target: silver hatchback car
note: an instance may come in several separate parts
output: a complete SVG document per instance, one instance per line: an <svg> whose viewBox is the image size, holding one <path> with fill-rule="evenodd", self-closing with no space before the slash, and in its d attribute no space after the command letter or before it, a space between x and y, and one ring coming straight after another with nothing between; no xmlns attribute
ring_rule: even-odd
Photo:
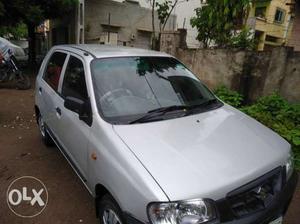
<svg viewBox="0 0 300 224"><path fill-rule="evenodd" d="M96 212L101 224L137 224L141 223L160 224L189 224L212 223L242 224L263 223L280 223L294 192L297 181L297 175L294 171L291 147L285 140L269 129L241 112L222 102L180 62L173 57L164 53L139 49L96 45L65 45L52 48L42 63L36 83L35 107L36 115L42 139L46 145L56 144L95 199L96 203Z"/></svg>

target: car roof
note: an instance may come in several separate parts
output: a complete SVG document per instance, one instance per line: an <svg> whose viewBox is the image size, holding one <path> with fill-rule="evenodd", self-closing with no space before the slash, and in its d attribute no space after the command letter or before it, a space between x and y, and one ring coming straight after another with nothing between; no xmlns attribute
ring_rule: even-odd
<svg viewBox="0 0 300 224"><path fill-rule="evenodd" d="M79 44L77 45L59 45L54 48L61 49L65 49L71 51L82 51L85 53L91 54L93 57L97 58L114 57L135 56L146 56L167 57L173 57L163 52L156 51L143 49L129 47L117 46L104 45L96 44Z"/></svg>

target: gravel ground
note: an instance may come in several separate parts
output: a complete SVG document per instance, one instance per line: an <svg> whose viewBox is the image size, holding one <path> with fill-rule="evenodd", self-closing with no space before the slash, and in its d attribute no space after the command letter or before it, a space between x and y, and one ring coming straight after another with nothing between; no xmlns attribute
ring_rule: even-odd
<svg viewBox="0 0 300 224"><path fill-rule="evenodd" d="M34 102L34 94L33 90L19 91L12 88L0 89L0 224L31 223L53 223L57 224L68 223L84 223L93 224L98 223L95 216L93 199L67 162L61 154L55 147L47 148L42 144L36 124L33 108ZM9 185L14 179L28 175L41 179L48 189L49 199L46 209L38 216L34 218L21 218L12 213L9 209L6 202L6 192ZM295 224L300 223L300 186L299 184L285 219L285 224Z"/></svg>

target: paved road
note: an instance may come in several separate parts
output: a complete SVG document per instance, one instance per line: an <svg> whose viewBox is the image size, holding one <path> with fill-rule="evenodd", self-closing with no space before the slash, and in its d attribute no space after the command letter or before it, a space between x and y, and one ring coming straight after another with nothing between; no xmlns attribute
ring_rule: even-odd
<svg viewBox="0 0 300 224"><path fill-rule="evenodd" d="M58 224L67 223L82 223L93 224L97 223L94 211L94 201L62 155L55 147L49 148L45 147L41 142L35 121L33 106L34 99L33 90L21 91L10 89L0 89L0 224L22 224L39 223L37 224L52 223ZM10 211L6 203L6 192L9 185L15 178L27 175L36 177L43 181L47 187L49 194L49 201L47 206L43 213L34 218L30 219L19 218ZM285 220L285 224L295 224L300 223L300 186L299 186Z"/></svg>

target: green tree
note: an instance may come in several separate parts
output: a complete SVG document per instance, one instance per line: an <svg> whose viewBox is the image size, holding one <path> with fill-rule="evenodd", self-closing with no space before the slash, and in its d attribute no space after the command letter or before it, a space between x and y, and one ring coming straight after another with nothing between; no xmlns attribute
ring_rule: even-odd
<svg viewBox="0 0 300 224"><path fill-rule="evenodd" d="M159 22L159 35L157 41L159 44L160 40L161 32L165 30L165 27L172 13L177 5L181 3L186 1L187 2L189 0L164 0L160 2L153 0L152 1L153 4L154 2L154 5L152 5L152 12L155 8L157 11ZM152 19L153 27L154 25L154 16ZM155 33L155 30L154 31Z"/></svg>
<svg viewBox="0 0 300 224"><path fill-rule="evenodd" d="M12 26L1 26L0 29L0 36L3 36L10 35L15 39L27 38L28 36L28 32L26 24L24 24L22 22Z"/></svg>
<svg viewBox="0 0 300 224"><path fill-rule="evenodd" d="M188 0L165 0L161 2L156 2L157 11L158 15L158 18L160 22L160 32L164 30L168 20L175 8L178 4Z"/></svg>
<svg viewBox="0 0 300 224"><path fill-rule="evenodd" d="M169 18L177 5L188 0L164 0L160 1L154 0L147 0L150 4L151 9L152 13L152 49L156 49L157 50L159 49L160 35L163 30L164 30ZM157 11L159 22L159 26L158 37L156 32L155 23L155 12Z"/></svg>
<svg viewBox="0 0 300 224"><path fill-rule="evenodd" d="M244 27L239 33L231 37L230 43L228 43L228 46L233 48L237 48L245 50L255 50L255 49L257 45L257 41L253 37L253 33L246 27Z"/></svg>
<svg viewBox="0 0 300 224"><path fill-rule="evenodd" d="M15 26L21 22L27 25L29 44L29 63L34 64L36 55L35 54L35 30L36 26L40 25L44 20L56 18L64 15L68 12L72 10L78 4L78 0L12 0L0 0L0 26ZM2 12L1 9L1 4L2 6Z"/></svg>
<svg viewBox="0 0 300 224"><path fill-rule="evenodd" d="M164 1L160 3L161 2L156 2L157 11L158 15L158 18L160 22L160 33L164 28L164 24L166 24L168 15L169 15L169 13L172 2L171 0L166 0ZM178 0L174 1L176 2Z"/></svg>
<svg viewBox="0 0 300 224"><path fill-rule="evenodd" d="M228 47L232 42L232 38L238 34L237 31L242 29L244 24L245 18L247 18L249 11L251 0L205 0L207 1L200 0L204 4L202 7L195 9L196 13L196 16L191 18L191 23L192 27L196 27L198 31L197 39L204 44L204 47L208 47L212 42L219 47Z"/></svg>

